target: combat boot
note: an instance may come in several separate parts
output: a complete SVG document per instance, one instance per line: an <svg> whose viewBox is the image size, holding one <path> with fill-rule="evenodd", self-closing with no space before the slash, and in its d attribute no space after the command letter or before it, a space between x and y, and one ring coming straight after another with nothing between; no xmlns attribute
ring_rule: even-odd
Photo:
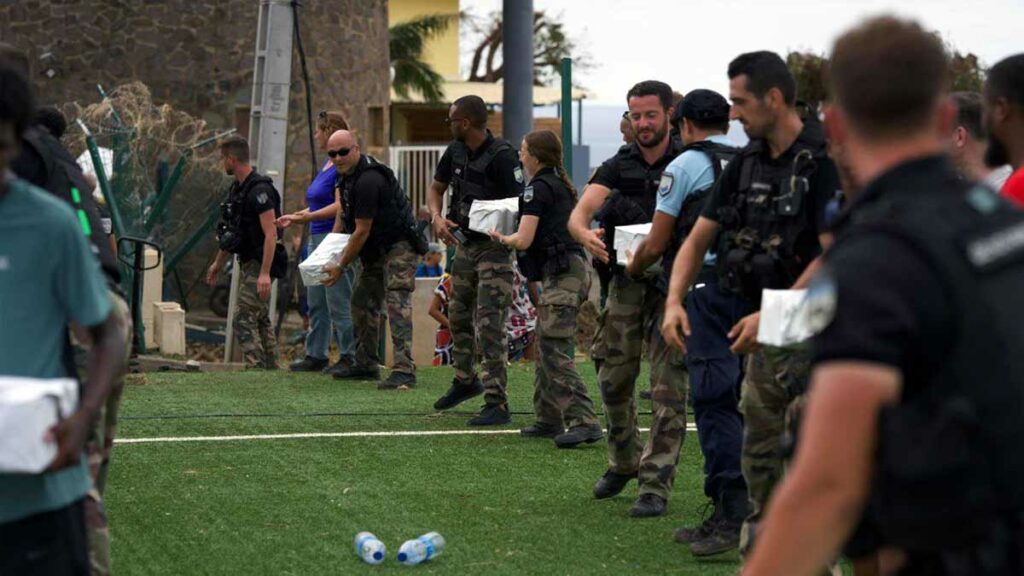
<svg viewBox="0 0 1024 576"><path fill-rule="evenodd" d="M293 372L318 372L324 369L328 365L328 360L315 358L307 355L305 358L299 361L292 362L289 366L289 370Z"/></svg>
<svg viewBox="0 0 1024 576"><path fill-rule="evenodd" d="M512 420L506 403L499 405L486 405L478 415L468 421L467 424L471 426L488 426L508 424Z"/></svg>
<svg viewBox="0 0 1024 576"><path fill-rule="evenodd" d="M343 368L354 366L354 358L351 356L342 355L337 362L323 369L324 374L331 376Z"/></svg>
<svg viewBox="0 0 1024 576"><path fill-rule="evenodd" d="M378 383L377 388L381 390L395 390L402 388L410 389L416 387L416 375L407 373L392 371L388 378Z"/></svg>
<svg viewBox="0 0 1024 576"><path fill-rule="evenodd" d="M554 437L554 443L559 448L573 448L583 443L593 443L599 441L605 436L601 425L596 423L589 425L573 426L569 430Z"/></svg>
<svg viewBox="0 0 1024 576"><path fill-rule="evenodd" d="M444 395L437 400L433 406L435 410L445 410L453 407L471 398L479 395L484 392L484 388L479 378L475 377L471 384L465 384L460 382L457 378L453 379L452 385Z"/></svg>
<svg viewBox="0 0 1024 576"><path fill-rule="evenodd" d="M625 488L629 481L637 477L636 473L630 474L622 474L616 473L608 469L604 474L593 486L593 494L596 499L604 499L616 496Z"/></svg>
<svg viewBox="0 0 1024 576"><path fill-rule="evenodd" d="M531 438L554 438L563 434L564 430L560 425L551 425L537 422L528 427L520 429L521 436Z"/></svg>
<svg viewBox="0 0 1024 576"><path fill-rule="evenodd" d="M710 556L724 553L738 549L742 524L749 511L749 504L746 488L727 488L723 491L721 505L721 519L714 525L710 534L703 538L690 542L691 553L695 556Z"/></svg>
<svg viewBox="0 0 1024 576"><path fill-rule="evenodd" d="M629 512L629 517L640 518L655 517L663 515L667 509L667 500L664 498L655 494L648 493L640 495Z"/></svg>
<svg viewBox="0 0 1024 576"><path fill-rule="evenodd" d="M711 535L715 528L717 523L721 521L722 514L720 502L716 501L707 503L709 506L713 505L713 510L710 516L707 516L700 525L693 527L680 527L674 531L674 541L684 544L689 544L706 538ZM706 515L707 506L705 506L705 513Z"/></svg>
<svg viewBox="0 0 1024 576"><path fill-rule="evenodd" d="M333 379L361 380L376 380L380 378L380 371L378 366L362 366L354 365L340 368L333 373Z"/></svg>

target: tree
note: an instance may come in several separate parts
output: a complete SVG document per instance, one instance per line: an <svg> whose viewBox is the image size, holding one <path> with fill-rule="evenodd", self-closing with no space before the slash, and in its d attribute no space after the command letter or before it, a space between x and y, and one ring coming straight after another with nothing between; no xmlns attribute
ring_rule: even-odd
<svg viewBox="0 0 1024 576"><path fill-rule="evenodd" d="M951 47L947 46L949 54L949 61L951 81L951 89L954 91L981 92L984 84L986 69L982 65L978 57L972 53L963 54Z"/></svg>
<svg viewBox="0 0 1024 576"><path fill-rule="evenodd" d="M390 62L394 72L392 85L396 93L403 98L408 98L410 91L414 90L420 93L429 102L440 102L444 96L443 89L443 77L439 74L427 63L423 61L423 51L427 41L443 33L460 18L460 14L438 14L424 16L410 21L397 24L389 29Z"/></svg>
<svg viewBox="0 0 1024 576"><path fill-rule="evenodd" d="M543 11L536 11L534 15L534 84L538 86L548 84L560 75L560 61L566 57L574 57L573 66L576 71L592 67L589 55L580 51L578 44L565 33L563 24L552 19ZM493 12L485 26L476 28L483 33L483 38L473 51L473 55L469 76L469 81L494 82L503 79L503 65L500 61L503 25L501 12Z"/></svg>
<svg viewBox="0 0 1024 576"><path fill-rule="evenodd" d="M789 53L786 57L786 62L793 74L796 81L797 91L797 99L805 103L809 112L816 114L820 111L820 104L828 99L826 74L828 61L824 56L810 52L793 52Z"/></svg>

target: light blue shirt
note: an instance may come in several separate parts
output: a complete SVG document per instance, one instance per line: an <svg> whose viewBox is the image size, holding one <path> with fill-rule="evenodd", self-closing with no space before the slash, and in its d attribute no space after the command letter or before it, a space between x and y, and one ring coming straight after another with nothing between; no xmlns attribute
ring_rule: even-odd
<svg viewBox="0 0 1024 576"><path fill-rule="evenodd" d="M657 199L656 210L673 217L677 217L685 200L689 195L705 189L713 185L715 178L715 172L710 160L705 153L695 150L687 150L674 159L664 170L663 174L671 174L672 182L668 192L662 195L660 188ZM732 145L731 140L725 135L713 135L706 140L717 144ZM709 251L704 258L705 265L714 265L717 257Z"/></svg>

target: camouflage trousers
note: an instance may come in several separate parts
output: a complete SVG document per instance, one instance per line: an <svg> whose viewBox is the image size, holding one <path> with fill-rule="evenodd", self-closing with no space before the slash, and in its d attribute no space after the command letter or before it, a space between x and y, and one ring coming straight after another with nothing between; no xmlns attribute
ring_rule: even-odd
<svg viewBox="0 0 1024 576"><path fill-rule="evenodd" d="M258 294L257 285L261 264L257 259L240 263L241 274L237 297L237 304L233 324L234 335L245 363L250 368L258 368L273 369L277 368L277 339L273 329L269 315L269 302L261 299Z"/></svg>
<svg viewBox="0 0 1024 576"><path fill-rule="evenodd" d="M773 491L784 473L784 461L781 443L787 428L787 415L794 403L807 388L810 369L810 356L807 350L786 349L765 347L747 357L746 372L742 385L739 409L744 418L744 431L741 464L742 473L747 483L753 512L744 524L743 545L748 541L750 528L759 521Z"/></svg>
<svg viewBox="0 0 1024 576"><path fill-rule="evenodd" d="M476 351L479 347L481 357L481 380L485 388L485 401L487 405L507 404L506 388L507 334L505 323L512 296L513 274L511 252L505 247L493 241L473 241L457 247L451 265L452 290L449 308L449 319L453 342L453 363L456 378L461 382L470 383L476 374L475 365Z"/></svg>
<svg viewBox="0 0 1024 576"><path fill-rule="evenodd" d="M570 427L597 424L598 420L586 387L575 366L574 356L578 309L587 298L590 286L589 266L583 255L573 255L570 259L570 270L556 276L544 276L538 309L538 328L540 356L536 364L534 398L534 408L538 423L558 427Z"/></svg>
<svg viewBox="0 0 1024 576"><path fill-rule="evenodd" d="M639 494L651 493L667 499L671 491L686 427L686 402L688 383L684 354L666 344L661 334L660 327L664 311L664 296L649 282L632 280L618 273L612 280L606 308L600 319L594 347L595 357L603 359L598 376L609 431L608 450L610 471L622 474L638 474ZM651 365L650 372L653 412L650 437L645 446L641 444L637 418L635 383L640 371L644 343Z"/></svg>
<svg viewBox="0 0 1024 576"><path fill-rule="evenodd" d="M116 429L118 412L124 389L123 370L114 380L111 391L97 418L86 445L91 485L84 504L89 553L90 568L92 576L104 576L110 574L110 533L103 499ZM120 336L125 345L124 369L126 371L131 350L132 328L132 319L127 303L119 294L111 292L112 311L120 320L121 329ZM83 383L88 383L84 362L78 362L79 375ZM78 359L84 360L84 355L76 355Z"/></svg>
<svg viewBox="0 0 1024 576"><path fill-rule="evenodd" d="M415 375L415 367L412 357L412 294L415 288L415 269L419 258L408 242L402 241L395 244L382 256L373 262L364 262L356 281L351 300L352 314L356 344L355 360L357 365L378 367L381 363L379 356L381 320L386 308L386 312L390 326L394 357L393 371Z"/></svg>

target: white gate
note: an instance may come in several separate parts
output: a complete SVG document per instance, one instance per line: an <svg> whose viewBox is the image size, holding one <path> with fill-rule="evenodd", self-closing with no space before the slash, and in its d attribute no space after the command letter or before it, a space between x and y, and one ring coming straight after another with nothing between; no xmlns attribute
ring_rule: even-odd
<svg viewBox="0 0 1024 576"><path fill-rule="evenodd" d="M389 149L390 160L389 164L401 184L408 194L414 214L423 206L427 205L427 193L432 182L436 167L446 147L445 145L433 145L401 146L391 145Z"/></svg>

